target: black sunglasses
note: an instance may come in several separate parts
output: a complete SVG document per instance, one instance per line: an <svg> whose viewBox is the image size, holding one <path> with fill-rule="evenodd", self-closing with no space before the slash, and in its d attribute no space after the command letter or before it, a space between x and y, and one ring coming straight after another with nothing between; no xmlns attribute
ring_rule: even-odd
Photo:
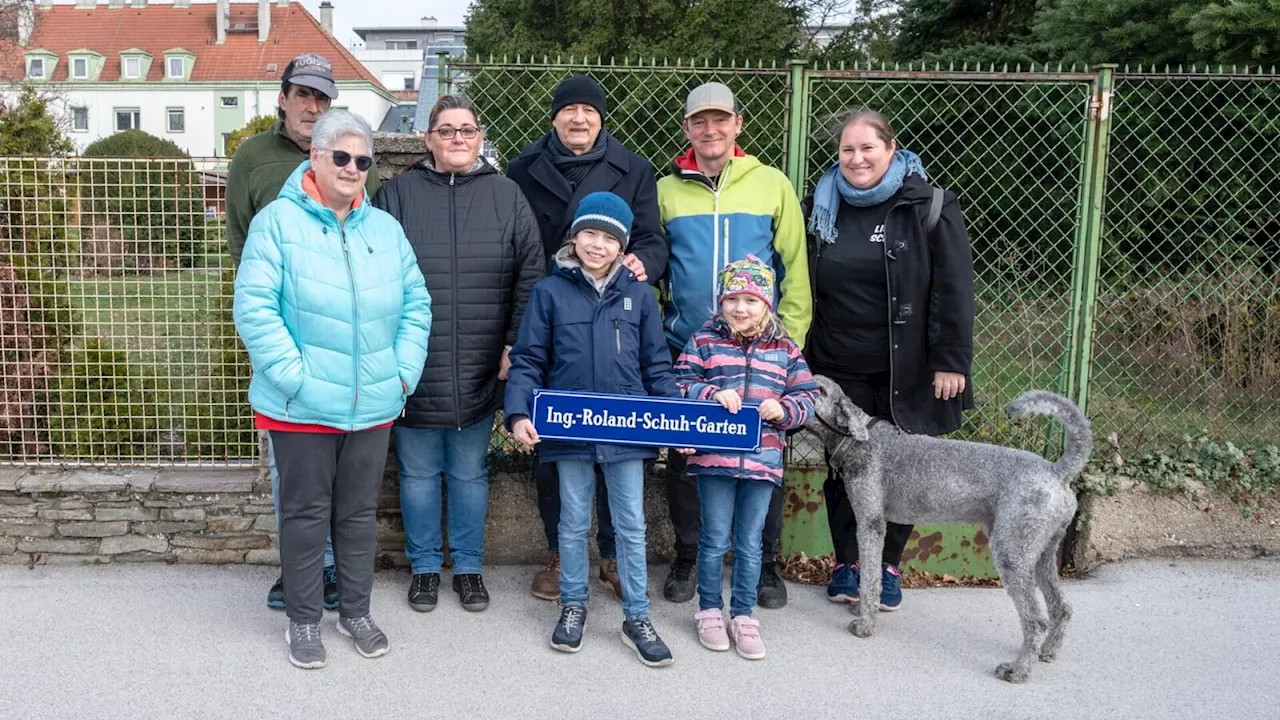
<svg viewBox="0 0 1280 720"><path fill-rule="evenodd" d="M372 167L373 163L372 157L365 155L353 156L347 152L339 150L331 150L327 152L331 154L334 164L338 167L346 167L354 158L356 166L356 169L361 172L366 172Z"/></svg>

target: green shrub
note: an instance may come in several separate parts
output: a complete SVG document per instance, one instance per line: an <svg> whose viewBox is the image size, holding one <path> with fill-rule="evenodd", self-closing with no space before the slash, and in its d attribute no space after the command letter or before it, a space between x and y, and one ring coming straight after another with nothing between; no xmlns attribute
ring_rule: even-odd
<svg viewBox="0 0 1280 720"><path fill-rule="evenodd" d="M267 131L278 119L273 115L265 115L254 118L246 125L231 133L227 138L225 142L224 152L227 157L233 157L240 144L249 137Z"/></svg>
<svg viewBox="0 0 1280 720"><path fill-rule="evenodd" d="M207 250L204 211L203 185L189 157L175 144L135 129L104 138L88 147L79 166L80 188L95 227L105 226L107 236L124 242L125 262L109 264L118 268L191 267L204 264L202 254Z"/></svg>
<svg viewBox="0 0 1280 720"><path fill-rule="evenodd" d="M110 457L124 461L149 459L164 445L167 431L161 416L169 412L167 398L155 379L127 361L125 353L100 343L97 339L88 339L83 345L66 352L49 392L48 433L54 456L59 458L92 460Z"/></svg>
<svg viewBox="0 0 1280 720"><path fill-rule="evenodd" d="M209 313L207 324L210 332L209 346L214 353L210 364L196 381L194 392L184 394L182 406L184 455L189 458L213 460L256 457L258 452L258 439L247 403L247 391L251 374L251 366L237 336L232 319L234 271L228 266L223 271L220 281L220 302L217 309Z"/></svg>

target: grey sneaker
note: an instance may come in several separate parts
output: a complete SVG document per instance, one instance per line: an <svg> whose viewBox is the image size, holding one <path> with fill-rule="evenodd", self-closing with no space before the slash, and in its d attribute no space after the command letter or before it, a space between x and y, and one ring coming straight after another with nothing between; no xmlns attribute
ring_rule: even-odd
<svg viewBox="0 0 1280 720"><path fill-rule="evenodd" d="M621 638L624 644L635 651L639 659L644 665L652 667L662 667L672 664L673 660L672 654L666 644L660 638L648 617L631 620L625 620L622 629Z"/></svg>
<svg viewBox="0 0 1280 720"><path fill-rule="evenodd" d="M286 631L286 640L289 646L289 661L298 668L307 669L317 669L326 666L326 652L321 640L319 623L300 623L291 621Z"/></svg>
<svg viewBox="0 0 1280 720"><path fill-rule="evenodd" d="M354 639L357 651L365 658L375 658L386 654L390 651L389 641L385 635L376 625L369 615L357 618L341 617L337 624L338 632L342 635Z"/></svg>

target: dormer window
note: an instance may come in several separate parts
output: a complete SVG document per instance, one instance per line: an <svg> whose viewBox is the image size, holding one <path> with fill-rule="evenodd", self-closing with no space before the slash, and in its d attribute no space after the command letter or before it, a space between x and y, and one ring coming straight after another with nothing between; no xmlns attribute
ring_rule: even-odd
<svg viewBox="0 0 1280 720"><path fill-rule="evenodd" d="M103 56L87 47L70 50L67 54L68 61L67 80L75 82L89 82L97 80L103 64Z"/></svg>
<svg viewBox="0 0 1280 720"><path fill-rule="evenodd" d="M195 54L179 47L164 51L163 79L168 82L187 82L192 72L197 59Z"/></svg>
<svg viewBox="0 0 1280 720"><path fill-rule="evenodd" d="M31 79L45 79L46 75L44 58L34 57L29 60L28 77Z"/></svg>
<svg viewBox="0 0 1280 720"><path fill-rule="evenodd" d="M125 79L139 79L141 76L141 58L135 57L129 57L124 59L124 75Z"/></svg>

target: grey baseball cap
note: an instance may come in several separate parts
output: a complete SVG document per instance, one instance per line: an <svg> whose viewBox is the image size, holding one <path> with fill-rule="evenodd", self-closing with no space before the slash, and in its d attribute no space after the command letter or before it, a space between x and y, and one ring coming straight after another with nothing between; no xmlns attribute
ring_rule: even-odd
<svg viewBox="0 0 1280 720"><path fill-rule="evenodd" d="M741 113L740 107L731 89L722 83L714 82L709 82L695 88L687 95L685 114L686 119L700 112L708 110L717 110L736 115Z"/></svg>
<svg viewBox="0 0 1280 720"><path fill-rule="evenodd" d="M287 65L282 76L282 84L286 83L310 88L322 93L332 99L338 99L338 90L333 79L331 62L317 54L304 54L296 57Z"/></svg>

